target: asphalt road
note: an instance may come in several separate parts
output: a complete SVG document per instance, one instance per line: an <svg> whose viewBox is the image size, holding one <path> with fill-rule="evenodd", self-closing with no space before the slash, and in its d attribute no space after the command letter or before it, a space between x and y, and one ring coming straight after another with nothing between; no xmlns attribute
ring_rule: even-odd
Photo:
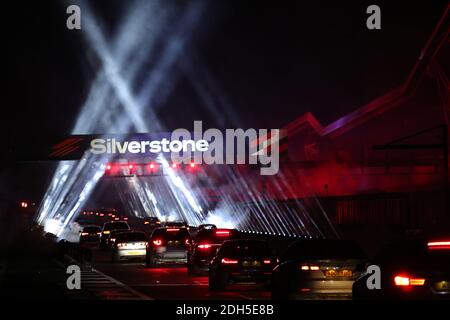
<svg viewBox="0 0 450 320"><path fill-rule="evenodd" d="M229 286L225 292L209 292L208 287L208 279L207 275L201 276L188 276L186 266L166 266L158 268L147 268L144 262L138 261L112 263L110 259L110 253L107 251L101 251L97 249L93 249L92 267L104 274L118 281L126 286L150 299L163 300L266 300L270 299L270 291L263 285L252 284L234 285Z"/></svg>

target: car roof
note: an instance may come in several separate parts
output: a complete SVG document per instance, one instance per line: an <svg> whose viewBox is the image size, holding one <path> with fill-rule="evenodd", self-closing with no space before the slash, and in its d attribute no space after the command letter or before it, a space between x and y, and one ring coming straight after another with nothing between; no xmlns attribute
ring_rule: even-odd
<svg viewBox="0 0 450 320"><path fill-rule="evenodd" d="M92 225L94 224L90 225L86 225L82 227L85 228L91 228L89 227L102 228L100 226L96 225Z"/></svg>
<svg viewBox="0 0 450 320"><path fill-rule="evenodd" d="M265 244L269 245L269 242L265 240L255 239L233 239L229 240L225 240L224 243L229 245L236 244L252 243L257 244Z"/></svg>
<svg viewBox="0 0 450 320"><path fill-rule="evenodd" d="M137 230L125 229L115 229L111 230L111 233L124 233L133 232Z"/></svg>
<svg viewBox="0 0 450 320"><path fill-rule="evenodd" d="M168 233L167 230L168 229L180 229L177 231L181 231L189 234L189 230L188 232L187 228L179 227L174 228L168 227L158 227L153 230L152 234L159 233Z"/></svg>
<svg viewBox="0 0 450 320"><path fill-rule="evenodd" d="M132 234L130 233L137 234L142 234L146 235L146 233L141 231L133 230L128 230L124 232L119 232L121 233L125 233Z"/></svg>
<svg viewBox="0 0 450 320"><path fill-rule="evenodd" d="M187 228L180 227L176 226L178 227L168 227L164 226L166 227L158 227L154 229L154 231L158 230L162 230L173 229L186 230L187 232Z"/></svg>
<svg viewBox="0 0 450 320"><path fill-rule="evenodd" d="M236 234L240 232L236 229L224 228L203 228L197 232L197 235L210 235L208 234L214 235L218 231L229 231L230 234Z"/></svg>
<svg viewBox="0 0 450 320"><path fill-rule="evenodd" d="M122 239L124 237L129 237L131 235L141 235L147 239L148 239L147 234L141 231L131 231L129 232L122 232L117 235L117 239Z"/></svg>
<svg viewBox="0 0 450 320"><path fill-rule="evenodd" d="M128 222L126 221L112 221L110 222L106 222L105 221L104 226L114 224L121 223L121 224L125 223L128 224Z"/></svg>

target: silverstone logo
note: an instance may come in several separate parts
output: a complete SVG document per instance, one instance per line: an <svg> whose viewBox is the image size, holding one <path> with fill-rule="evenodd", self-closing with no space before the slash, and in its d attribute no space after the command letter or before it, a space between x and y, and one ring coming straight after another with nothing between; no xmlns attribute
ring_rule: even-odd
<svg viewBox="0 0 450 320"><path fill-rule="evenodd" d="M199 164L248 164L261 164L260 175L276 175L279 170L279 151L280 129L226 129L224 133L218 129L211 128L203 131L202 121L194 121L194 133L184 129L177 129L171 133L170 138L163 138L159 140L131 140L119 141L114 138L97 138L90 141L90 152L95 155L110 154L169 154L172 161L176 163L188 163L193 160Z"/></svg>

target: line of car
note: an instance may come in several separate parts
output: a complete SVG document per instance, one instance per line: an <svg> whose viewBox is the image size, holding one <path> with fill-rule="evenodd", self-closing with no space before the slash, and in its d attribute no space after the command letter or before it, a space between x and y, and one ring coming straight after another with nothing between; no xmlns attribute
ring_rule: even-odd
<svg viewBox="0 0 450 320"><path fill-rule="evenodd" d="M258 283L266 285L270 290L273 299L369 299L392 298L408 299L421 298L450 298L450 241L430 241L426 239L410 239L402 242L397 241L383 249L372 262L360 247L354 241L322 239L302 239L291 244L280 257L274 255L270 243L264 240L246 239L238 230L218 228L214 225L202 225L197 227L193 237L187 225L181 222L177 222L165 225L154 223L148 236L144 231L133 231L124 220L105 223L102 230L86 225L80 237L80 243L97 237L104 248L111 248L111 257L114 262L130 259L140 259L145 261L147 267L152 268L167 264L186 265L188 275L207 275L209 280L209 290L214 291L226 290L229 284ZM371 274L367 272L367 267L372 264L378 264L381 269L381 289L371 289L366 285Z"/></svg>

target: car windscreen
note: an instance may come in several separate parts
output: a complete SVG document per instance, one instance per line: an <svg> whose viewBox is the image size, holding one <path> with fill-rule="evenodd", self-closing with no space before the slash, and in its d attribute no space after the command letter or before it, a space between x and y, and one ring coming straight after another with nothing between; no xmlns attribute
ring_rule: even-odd
<svg viewBox="0 0 450 320"><path fill-rule="evenodd" d="M98 227L85 227L84 229L83 227L83 232L90 233L97 233L101 231L102 230Z"/></svg>
<svg viewBox="0 0 450 320"><path fill-rule="evenodd" d="M126 242L143 241L147 241L147 238L145 234L140 232L128 232L126 233L122 233L118 234L116 241L119 242Z"/></svg>
<svg viewBox="0 0 450 320"><path fill-rule="evenodd" d="M123 229L116 229L111 231L111 235L117 235L121 233L131 232L129 231L131 230Z"/></svg>
<svg viewBox="0 0 450 320"><path fill-rule="evenodd" d="M206 230L201 230L196 236L196 241L199 242L207 242L213 244L222 244L224 241L229 240L238 239L240 238L239 233L235 230L210 229L204 229Z"/></svg>
<svg viewBox="0 0 450 320"><path fill-rule="evenodd" d="M190 237L189 233L186 229L182 228L172 228L174 229L169 228L167 229L156 229L152 234L152 238L160 238L164 239L168 241L182 240L187 239Z"/></svg>
<svg viewBox="0 0 450 320"><path fill-rule="evenodd" d="M127 223L123 222L112 222L114 223L109 223L105 224L104 229L105 230L125 229L129 229L129 225Z"/></svg>
<svg viewBox="0 0 450 320"><path fill-rule="evenodd" d="M259 241L228 241L223 244L219 251L219 255L223 256L232 257L270 257L272 253L270 247L267 242Z"/></svg>
<svg viewBox="0 0 450 320"><path fill-rule="evenodd" d="M197 226L198 230L206 229L204 230L209 229L217 228L217 226L213 224L202 224L204 225L199 225L198 228Z"/></svg>
<svg viewBox="0 0 450 320"><path fill-rule="evenodd" d="M167 225L165 226L170 227L185 227L187 224L183 222L170 222L165 224Z"/></svg>
<svg viewBox="0 0 450 320"><path fill-rule="evenodd" d="M316 260L339 259L366 259L366 256L363 250L355 243L351 241L335 240L305 240L303 241L299 241L291 245L282 257L282 260Z"/></svg>

